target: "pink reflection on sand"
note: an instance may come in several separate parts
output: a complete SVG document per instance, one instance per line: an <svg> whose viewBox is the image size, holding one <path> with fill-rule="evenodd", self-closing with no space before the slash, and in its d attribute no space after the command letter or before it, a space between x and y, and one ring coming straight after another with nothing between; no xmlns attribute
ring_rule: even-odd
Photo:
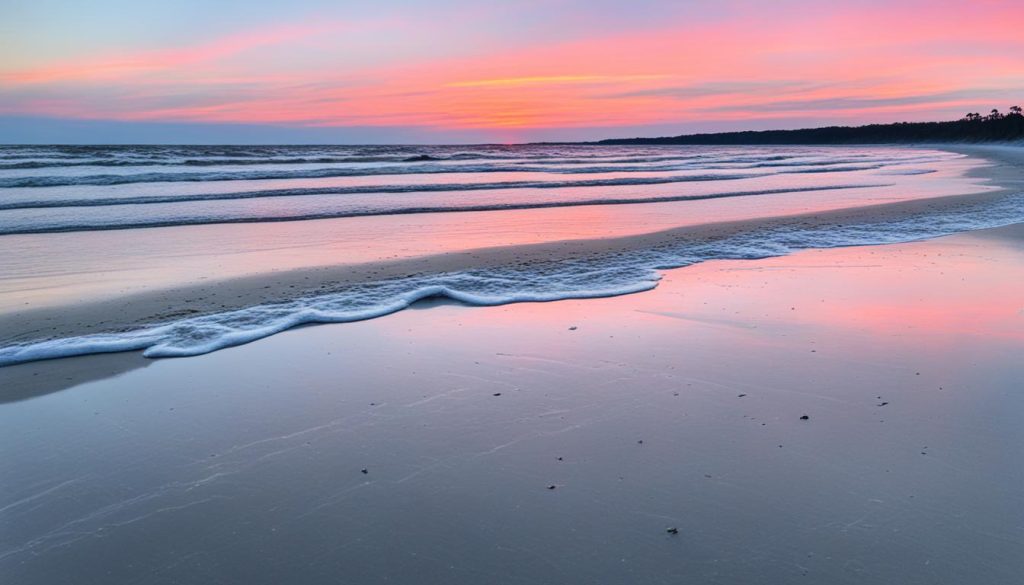
<svg viewBox="0 0 1024 585"><path fill-rule="evenodd" d="M564 329L567 336L560 342L537 348L532 355L566 360L592 346L616 342L616 336L644 333L642 347L651 348L662 342L686 351L698 351L713 339L726 340L738 351L766 346L791 347L794 338L804 339L807 352L820 348L832 358L842 359L835 340L876 351L909 345L936 351L953 351L968 338L978 341L1024 342L1024 290L1005 286L1009 282L1024 282L1024 248L1009 241L964 234L931 241L897 245L810 250L785 257L758 260L714 261L669 271L654 292L633 294L629 297L535 303L525 310L516 305L488 309L468 308L458 314L458 322L512 337L538 330ZM435 331L419 331L424 337L434 337ZM394 319L393 326L403 327L402 319Z"/></svg>

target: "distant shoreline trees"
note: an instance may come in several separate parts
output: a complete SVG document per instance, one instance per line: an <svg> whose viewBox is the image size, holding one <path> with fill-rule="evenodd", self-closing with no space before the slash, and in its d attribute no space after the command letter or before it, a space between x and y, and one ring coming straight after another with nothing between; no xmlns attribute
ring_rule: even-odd
<svg viewBox="0 0 1024 585"><path fill-rule="evenodd" d="M968 113L960 120L940 122L902 122L887 124L875 124L853 127L837 126L791 130L748 131L698 134L650 138L628 138L601 140L594 144L624 145L629 144L732 145L781 144L847 144L927 142L979 142L1024 140L1024 114L1020 105L1014 105L1004 114L994 107L987 116L976 112Z"/></svg>
<svg viewBox="0 0 1024 585"><path fill-rule="evenodd" d="M988 116L982 116L978 113L967 113L961 121L975 122L986 121L992 121L1001 120L1008 117L1017 117L1024 116L1021 106L1015 106L1017 105L1009 107L1009 113L1005 115L1001 113L998 109L993 108Z"/></svg>

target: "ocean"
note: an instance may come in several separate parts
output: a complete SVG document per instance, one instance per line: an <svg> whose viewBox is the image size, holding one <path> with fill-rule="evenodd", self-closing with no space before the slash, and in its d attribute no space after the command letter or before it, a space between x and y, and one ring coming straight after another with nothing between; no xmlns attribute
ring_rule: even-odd
<svg viewBox="0 0 1024 585"><path fill-rule="evenodd" d="M662 271L716 259L751 259L784 255L800 249L903 242L1024 221L1024 195L983 202L968 200L883 214L865 213L832 220L828 214L990 190L968 174L980 161L936 149L892 147L742 147L545 145L477 146L0 146L0 315L29 311L59 312L64 307L151 292L337 266L365 267L405 261L416 268L380 278L330 278L314 288L275 289L263 302L209 307L183 295L175 317L113 325L85 324L72 334L53 335L45 330L1 332L0 365L90 353L143 350L148 357L190 356L248 342L303 324L352 321L384 316L427 298L443 297L475 306L621 295L655 288ZM475 252L496 249L508 251L475 262ZM527 258L514 250L534 250Z"/></svg>

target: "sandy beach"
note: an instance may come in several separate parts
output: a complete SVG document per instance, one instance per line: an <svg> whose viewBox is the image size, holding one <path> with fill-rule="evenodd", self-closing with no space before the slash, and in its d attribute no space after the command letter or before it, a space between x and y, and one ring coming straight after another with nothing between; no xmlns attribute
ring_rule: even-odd
<svg viewBox="0 0 1024 585"><path fill-rule="evenodd" d="M385 583L789 583L1013 584L1020 580L1023 508L1019 379L1024 375L1024 231L1019 225L905 244L814 250L763 260L711 261L667 272L655 290L621 297L481 307L432 300L378 320L295 329L246 345L188 359L148 360L135 353L77 357L0 368L2 475L0 573L10 583ZM1020 149L968 146L949 148L990 159L975 175L999 188L969 197L996 197L1021 186ZM68 314L83 320L98 304ZM798 220L838 221L836 214ZM945 200L894 205L942 205ZM890 212L892 205L857 213Z"/></svg>
<svg viewBox="0 0 1024 585"><path fill-rule="evenodd" d="M361 323L304 328L194 359L144 361L128 354L34 363L0 370L9 402L0 409L5 489L2 575L16 583L211 582L242 576L248 583L329 582L512 583L644 582L769 583L790 581L1013 584L1021 572L1020 424L1024 299L1024 232L1017 227L914 244L816 251L761 261L710 262L669 273L656 291L618 298L481 308L441 304Z"/></svg>

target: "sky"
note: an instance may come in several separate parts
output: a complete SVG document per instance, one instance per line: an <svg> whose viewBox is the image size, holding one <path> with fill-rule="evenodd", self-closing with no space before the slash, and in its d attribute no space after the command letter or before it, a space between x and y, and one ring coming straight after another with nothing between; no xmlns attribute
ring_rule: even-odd
<svg viewBox="0 0 1024 585"><path fill-rule="evenodd" d="M1019 0L771 0L543 0L502 1L430 0L318 1L210 0L0 0L0 143L497 143L674 135L683 133L959 118L968 111L1005 110L1024 101L1024 4Z"/></svg>

